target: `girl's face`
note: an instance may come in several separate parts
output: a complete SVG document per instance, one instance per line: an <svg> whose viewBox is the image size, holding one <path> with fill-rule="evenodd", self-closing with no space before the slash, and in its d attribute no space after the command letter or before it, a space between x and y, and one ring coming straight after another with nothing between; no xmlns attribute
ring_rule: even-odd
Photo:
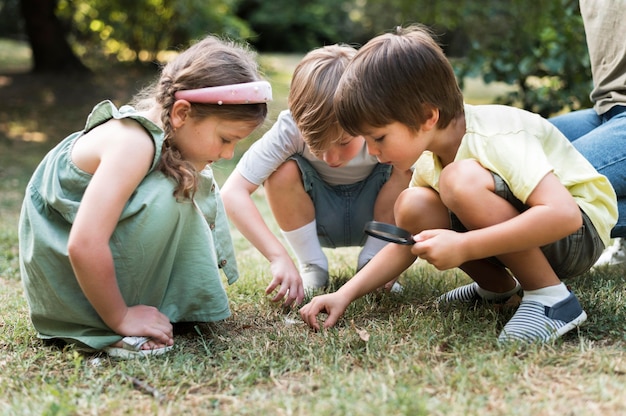
<svg viewBox="0 0 626 416"><path fill-rule="evenodd" d="M417 160L423 151L427 149L428 141L422 131L418 132L414 131L404 124L395 122L382 127L372 128L368 128L363 136L367 144L369 154L373 155L382 163L392 164L396 168L402 171L408 170Z"/></svg>
<svg viewBox="0 0 626 416"><path fill-rule="evenodd" d="M323 151L312 151L313 154L319 159L324 161L328 166L335 168L344 166L360 152L363 146L364 140L362 136L353 137L344 133L340 140L330 145L330 147Z"/></svg>
<svg viewBox="0 0 626 416"><path fill-rule="evenodd" d="M215 116L200 118L189 117L177 130L174 141L183 158L193 164L199 172L208 165L220 159L231 159L234 154L235 145L241 140L250 135L257 126L257 122L249 121L236 121L219 118Z"/></svg>

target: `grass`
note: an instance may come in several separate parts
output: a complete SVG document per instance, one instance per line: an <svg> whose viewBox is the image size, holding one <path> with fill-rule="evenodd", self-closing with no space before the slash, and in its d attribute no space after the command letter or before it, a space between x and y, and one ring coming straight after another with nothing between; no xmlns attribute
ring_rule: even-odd
<svg viewBox="0 0 626 416"><path fill-rule="evenodd" d="M583 327L551 345L519 349L498 347L495 337L513 311L510 307L437 307L434 300L438 294L468 281L464 275L453 271L441 273L419 261L402 276L406 291L398 295L370 294L353 303L335 329L314 333L306 328L295 311L288 311L271 302L262 293L270 278L267 262L236 230L232 230L242 278L228 290L233 316L223 322L177 328L175 350L165 356L133 361L115 361L101 355L85 355L71 348L43 345L31 326L19 276L16 226L23 190L32 170L46 151L69 132L80 128L92 104L107 97L120 103L153 76L154 72L115 67L78 82L64 77L37 77L17 71L28 66L21 60L0 76L0 217L0 415L228 414L325 415L583 415L596 414L617 415L626 413L626 329L624 268L603 267L568 283L574 288L590 317ZM278 99L272 105L272 118L284 106L290 71L298 57L262 56ZM334 291L353 274L357 249L328 250ZM232 168L234 162L218 165L218 174L223 180ZM481 102L488 99L490 91L474 86ZM264 213L270 214L260 191L256 197Z"/></svg>

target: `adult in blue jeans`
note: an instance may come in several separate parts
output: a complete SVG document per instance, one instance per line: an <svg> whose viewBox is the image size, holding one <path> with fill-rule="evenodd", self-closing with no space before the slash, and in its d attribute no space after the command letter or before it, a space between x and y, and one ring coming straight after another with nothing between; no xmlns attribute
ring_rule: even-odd
<svg viewBox="0 0 626 416"><path fill-rule="evenodd" d="M610 236L618 239L613 247L608 249L599 262L613 264L626 262L626 179L626 43L623 39L623 35L626 31L626 9L622 0L580 0L579 5L584 24L594 86L590 95L593 108L576 111L549 119L592 164L598 171L609 179L615 190L618 198L619 219Z"/></svg>

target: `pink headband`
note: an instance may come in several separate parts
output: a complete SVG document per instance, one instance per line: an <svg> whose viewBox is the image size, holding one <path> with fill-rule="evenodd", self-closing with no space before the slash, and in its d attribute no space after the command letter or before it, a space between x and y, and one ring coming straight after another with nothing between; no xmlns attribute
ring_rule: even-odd
<svg viewBox="0 0 626 416"><path fill-rule="evenodd" d="M175 94L175 99L183 99L193 103L224 104L241 104L264 103L272 100L272 89L270 83L266 81L251 82L202 88L198 89L177 91Z"/></svg>

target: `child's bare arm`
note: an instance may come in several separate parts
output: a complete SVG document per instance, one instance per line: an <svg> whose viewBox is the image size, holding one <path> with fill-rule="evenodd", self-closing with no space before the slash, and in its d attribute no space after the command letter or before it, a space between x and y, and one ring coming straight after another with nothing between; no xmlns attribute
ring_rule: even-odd
<svg viewBox="0 0 626 416"><path fill-rule="evenodd" d="M270 293L280 286L279 290L272 300L277 302L287 296L285 304L301 303L304 297L304 291L301 277L288 252L268 227L250 195L259 187L247 180L235 170L229 177L222 188L221 193L228 216L242 234L270 261L273 280L266 289L266 293Z"/></svg>
<svg viewBox="0 0 626 416"><path fill-rule="evenodd" d="M456 267L470 260L475 260L507 253L517 252L541 246L558 240L576 231L583 224L580 209L574 199L553 173L549 173L539 183L526 202L531 207L521 214L501 223L463 233L457 233L447 230L427 230L415 235L416 244L412 248L412 253L426 260L441 270Z"/></svg>
<svg viewBox="0 0 626 416"><path fill-rule="evenodd" d="M333 327L351 302L381 287L386 283L406 270L415 261L416 257L412 255L408 246L389 244L373 257L371 261L335 293L314 297L309 304L300 309L300 314L303 320L311 327L317 330L321 329L316 317L321 313L329 314L324 323L325 328Z"/></svg>
<svg viewBox="0 0 626 416"><path fill-rule="evenodd" d="M139 305L128 308L118 288L112 254L109 247L109 242L124 207L131 195L148 172L154 153L154 144L142 127L132 121L119 121L113 120L88 133L89 137L79 138L80 149L72 157L77 165L93 169L93 176L85 192L69 235L68 248L69 257L77 279L85 295L103 320L110 328L121 335L148 336L167 344L171 342L172 328L168 318L153 307Z"/></svg>

